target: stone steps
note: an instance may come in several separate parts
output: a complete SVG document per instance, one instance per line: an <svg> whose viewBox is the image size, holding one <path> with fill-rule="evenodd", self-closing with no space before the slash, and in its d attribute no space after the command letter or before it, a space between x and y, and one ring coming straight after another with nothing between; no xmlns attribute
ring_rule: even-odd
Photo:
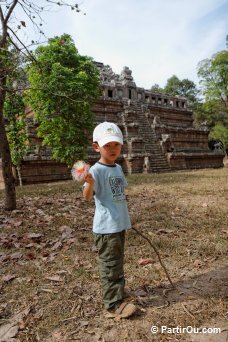
<svg viewBox="0 0 228 342"><path fill-rule="evenodd" d="M159 172L170 171L170 167L161 147L156 135L148 120L145 115L146 107L145 108L140 105L136 103L132 103L128 106L127 102L124 106L123 116L125 112L129 114L129 111L137 112L137 118L138 118L137 122L139 125L139 133L143 139L145 143L144 147L146 153L150 155L150 172Z"/></svg>

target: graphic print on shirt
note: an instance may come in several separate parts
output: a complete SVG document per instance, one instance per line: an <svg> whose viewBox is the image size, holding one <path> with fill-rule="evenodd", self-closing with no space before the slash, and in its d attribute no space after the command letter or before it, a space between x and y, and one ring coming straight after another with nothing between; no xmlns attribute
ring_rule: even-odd
<svg viewBox="0 0 228 342"><path fill-rule="evenodd" d="M123 178L121 177L112 176L110 177L109 178L109 182L111 189L114 201L120 201L125 200L124 189L124 185Z"/></svg>

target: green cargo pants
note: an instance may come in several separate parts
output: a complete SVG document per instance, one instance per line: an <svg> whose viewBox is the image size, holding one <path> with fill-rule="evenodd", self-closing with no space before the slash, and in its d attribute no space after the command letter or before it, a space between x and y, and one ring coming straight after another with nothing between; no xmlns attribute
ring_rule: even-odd
<svg viewBox="0 0 228 342"><path fill-rule="evenodd" d="M123 266L124 260L125 231L111 234L98 234L94 233L95 244L98 250L98 262L99 266L100 278L102 288L104 305L106 309L110 308L118 301L123 299L125 282Z"/></svg>

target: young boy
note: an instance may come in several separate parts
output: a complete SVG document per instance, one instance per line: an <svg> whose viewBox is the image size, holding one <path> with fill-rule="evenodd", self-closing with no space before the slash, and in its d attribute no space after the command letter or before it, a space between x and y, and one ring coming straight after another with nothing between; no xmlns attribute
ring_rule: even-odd
<svg viewBox="0 0 228 342"><path fill-rule="evenodd" d="M124 252L125 232L131 225L124 190L127 185L121 166L115 163L121 152L123 141L123 136L121 131L116 124L109 122L104 122L95 127L93 134L93 149L100 154L100 158L98 162L90 168L89 174L85 175L85 185L83 191L83 195L86 200L91 200L94 195L96 208L93 223L93 230L96 246L98 249L98 254L100 277L103 293L104 306L110 313L115 315L119 314L123 317L130 317L136 310L136 306L131 303L124 302L124 287L125 283L123 266L124 260Z"/></svg>

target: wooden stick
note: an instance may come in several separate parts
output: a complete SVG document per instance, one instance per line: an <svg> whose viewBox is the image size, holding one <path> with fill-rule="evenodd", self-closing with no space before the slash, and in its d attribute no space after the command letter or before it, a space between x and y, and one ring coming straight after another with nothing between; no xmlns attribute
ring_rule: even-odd
<svg viewBox="0 0 228 342"><path fill-rule="evenodd" d="M181 303L182 306L185 312L195 320L196 320L195 316L187 309L183 303Z"/></svg>
<svg viewBox="0 0 228 342"><path fill-rule="evenodd" d="M159 261L165 272L169 281L173 288L175 288L174 284L173 283L165 266L161 259L160 255L157 249L152 243L148 237L144 235L134 227L132 227L133 230L147 241L154 250L158 257Z"/></svg>

